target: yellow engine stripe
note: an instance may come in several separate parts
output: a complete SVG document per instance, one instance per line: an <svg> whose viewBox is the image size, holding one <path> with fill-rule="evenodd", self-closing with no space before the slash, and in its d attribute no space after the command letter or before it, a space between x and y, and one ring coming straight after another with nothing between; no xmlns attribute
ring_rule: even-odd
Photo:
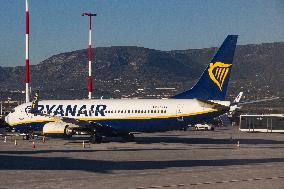
<svg viewBox="0 0 284 189"><path fill-rule="evenodd" d="M46 131L48 132L43 132L43 134L64 134L64 131Z"/></svg>

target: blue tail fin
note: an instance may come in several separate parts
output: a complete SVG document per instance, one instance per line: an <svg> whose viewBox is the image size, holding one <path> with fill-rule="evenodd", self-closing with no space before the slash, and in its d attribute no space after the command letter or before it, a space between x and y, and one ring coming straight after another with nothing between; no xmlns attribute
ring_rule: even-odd
<svg viewBox="0 0 284 189"><path fill-rule="evenodd" d="M228 35L227 37L211 61L194 87L189 90L174 96L171 98L178 99L186 99L197 98L205 100L224 100L226 95L231 69L233 59L237 41L238 35Z"/></svg>

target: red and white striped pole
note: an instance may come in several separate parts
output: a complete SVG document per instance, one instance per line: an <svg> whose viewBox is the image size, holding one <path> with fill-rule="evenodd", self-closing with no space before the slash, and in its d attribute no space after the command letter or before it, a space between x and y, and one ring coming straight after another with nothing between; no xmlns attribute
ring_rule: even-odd
<svg viewBox="0 0 284 189"><path fill-rule="evenodd" d="M28 4L28 0L26 0L26 103L29 102L29 15Z"/></svg>
<svg viewBox="0 0 284 189"><path fill-rule="evenodd" d="M89 37L88 54L88 62L89 66L88 83L88 98L91 99L92 97L92 71L91 73L92 69L92 42L91 44L92 38L92 16L96 16L96 14L92 13L83 13L80 15L85 16L89 16Z"/></svg>

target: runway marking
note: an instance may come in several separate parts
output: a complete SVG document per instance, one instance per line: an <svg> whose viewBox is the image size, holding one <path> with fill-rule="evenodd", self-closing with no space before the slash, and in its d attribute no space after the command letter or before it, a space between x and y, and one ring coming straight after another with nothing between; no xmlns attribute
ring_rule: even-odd
<svg viewBox="0 0 284 189"><path fill-rule="evenodd" d="M248 170L253 167L263 165L261 164L255 164L253 165L249 165L237 166L233 166L227 167L226 166L226 170L232 170L237 169ZM205 168L197 168L193 169L184 169L177 171L179 172L197 172L197 171L201 172L205 172L209 171ZM270 167L275 166L284 165L281 163L273 163L275 164L264 165ZM174 171L170 171L166 172L169 174L170 173L174 173L178 172L175 170ZM225 168L221 167L218 167L217 170L224 170ZM151 172L151 174L159 174L162 172ZM137 173L140 174L142 173ZM149 174L148 172L147 174Z"/></svg>
<svg viewBox="0 0 284 189"><path fill-rule="evenodd" d="M143 173L137 173L140 175L144 175L149 174L145 172L141 172Z"/></svg>
<svg viewBox="0 0 284 189"><path fill-rule="evenodd" d="M212 184L212 182L205 182L202 184Z"/></svg>
<svg viewBox="0 0 284 189"><path fill-rule="evenodd" d="M252 180L262 180L262 178L255 178Z"/></svg>
<svg viewBox="0 0 284 189"><path fill-rule="evenodd" d="M198 172L203 173L201 172L205 172L209 171L205 168L196 168L194 169L186 169L178 170L173 170L167 171L167 174L173 174L179 172L179 173L182 172L186 173L195 172L195 173ZM242 171L249 170L250 170L251 167L255 167L255 165L245 165L243 166L235 166L227 167L226 170L242 169ZM137 173L137 175L145 175L161 174L161 172L151 171L153 172L145 172ZM274 166L282 165L282 163L275 163L273 164L269 164L270 168L272 166ZM117 174L113 177L118 176L123 176L128 175L124 173L120 173L118 174ZM220 171L224 169L225 168L220 167L216 169L219 171L220 169ZM199 177L199 175L194 175L190 177ZM256 165L260 165L262 164L258 164Z"/></svg>
<svg viewBox="0 0 284 189"><path fill-rule="evenodd" d="M223 181L217 181L214 183L223 183Z"/></svg>
<svg viewBox="0 0 284 189"><path fill-rule="evenodd" d="M221 183L228 183L230 181L221 181ZM215 183L216 183L216 182L215 181Z"/></svg>
<svg viewBox="0 0 284 189"><path fill-rule="evenodd" d="M263 178L257 177L256 178L240 179L227 180L221 181L205 182L201 183L201 182L187 184L183 184L163 185L158 186L155 185L147 187L143 187L141 186L134 189L142 189L163 188L170 188L175 187L192 186L202 185L219 184L225 183L242 182L252 181L263 180L279 179L283 179L284 178L284 174L283 176L267 177ZM130 188L128 189L132 189L134 188Z"/></svg>

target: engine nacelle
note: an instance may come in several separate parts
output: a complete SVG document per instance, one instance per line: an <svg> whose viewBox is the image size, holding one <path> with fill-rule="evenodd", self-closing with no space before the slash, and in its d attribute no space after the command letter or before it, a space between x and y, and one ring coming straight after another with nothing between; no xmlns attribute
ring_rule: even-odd
<svg viewBox="0 0 284 189"><path fill-rule="evenodd" d="M66 122L48 122L50 123L46 123L43 128L43 134L64 134L69 136L74 134L73 128L78 127L77 125L65 123Z"/></svg>

